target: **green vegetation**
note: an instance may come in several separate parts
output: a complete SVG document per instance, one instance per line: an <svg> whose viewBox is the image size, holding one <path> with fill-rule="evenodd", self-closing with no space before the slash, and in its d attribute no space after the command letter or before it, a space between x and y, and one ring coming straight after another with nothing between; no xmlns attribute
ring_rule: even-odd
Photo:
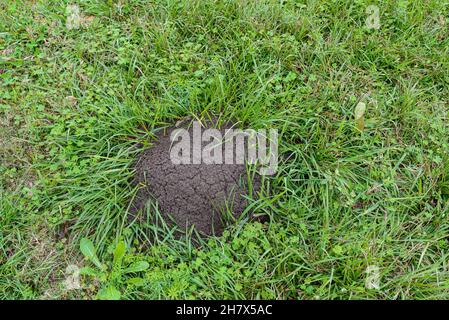
<svg viewBox="0 0 449 320"><path fill-rule="evenodd" d="M446 0L375 1L317 0L254 1L232 0L113 0L47 1L0 0L0 299L118 298L127 299L185 298L350 299L449 299L449 138L448 115L449 89L449 4ZM280 136L278 173L267 180L272 194L251 203L254 213L270 215L271 223L238 223L228 228L222 237L206 239L197 247L188 239L175 240L169 230L129 219L126 209L136 190L129 184L138 141L144 149L151 146L154 129L187 116L202 118L212 115L239 120L242 128L278 128ZM64 283L73 267L81 268L80 289L69 290ZM367 7L372 4L379 6L379 29L367 28ZM366 285L367 270L373 266L379 269L379 287ZM73 20L67 4L78 4L81 20ZM94 244L96 258L87 254Z"/></svg>

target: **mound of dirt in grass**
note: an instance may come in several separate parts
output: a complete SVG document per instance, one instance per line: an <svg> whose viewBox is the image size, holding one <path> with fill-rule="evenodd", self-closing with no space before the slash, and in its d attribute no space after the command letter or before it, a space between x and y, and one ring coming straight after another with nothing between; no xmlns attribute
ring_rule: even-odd
<svg viewBox="0 0 449 320"><path fill-rule="evenodd" d="M171 148L175 142L171 141L170 136L177 127L172 127L156 135L156 140L153 145L140 154L135 165L136 172L133 183L141 187L131 205L131 212L134 216L140 212L144 214L149 203L157 203L159 211L166 222L174 221L182 231L193 225L198 232L203 235L220 235L225 227L224 213L228 207L235 218L239 218L247 206L249 201L245 197L250 193L253 198L260 188L261 182L260 175L252 174L251 185L252 192L249 193L247 168L245 164L192 164L194 151L190 153L190 164L173 164L170 154ZM221 126L219 130L223 137L226 129L230 128L229 124ZM202 149L212 142L213 137L210 141L202 141L201 145ZM187 130L192 138L192 125L182 127ZM216 126L212 123L203 126L202 131Z"/></svg>

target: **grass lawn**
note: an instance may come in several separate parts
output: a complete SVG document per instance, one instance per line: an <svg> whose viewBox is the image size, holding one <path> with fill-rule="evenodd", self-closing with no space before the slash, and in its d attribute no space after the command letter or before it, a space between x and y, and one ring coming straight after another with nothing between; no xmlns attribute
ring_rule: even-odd
<svg viewBox="0 0 449 320"><path fill-rule="evenodd" d="M150 0L112 0L46 1L0 0L0 299L84 299L107 298L136 299L449 299L449 1L443 0L348 1L344 0ZM241 128L276 128L279 133L279 168L275 175L265 179L271 193L252 202L250 211L271 217L267 223L239 221L228 227L221 237L210 237L196 247L189 238L176 239L169 228L129 219L127 208L137 190L130 184L135 159L140 150L151 147L154 130L188 116L199 119L211 116L238 120ZM357 118L354 111L365 105Z"/></svg>

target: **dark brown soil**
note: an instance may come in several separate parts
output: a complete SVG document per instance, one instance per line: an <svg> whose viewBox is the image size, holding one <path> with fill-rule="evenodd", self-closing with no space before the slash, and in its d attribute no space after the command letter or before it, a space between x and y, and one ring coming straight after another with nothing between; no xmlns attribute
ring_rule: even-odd
<svg viewBox="0 0 449 320"><path fill-rule="evenodd" d="M241 164L173 164L170 158L170 149L171 145L170 134L177 128L173 127L156 135L156 140L153 146L141 153L135 165L136 174L134 180L135 185L143 186L138 192L136 197L131 205L131 214L143 213L150 200L156 201L160 212L168 224L171 219L167 219L170 215L182 231L193 225L198 232L203 235L220 235L226 224L223 220L225 206L231 209L234 217L239 218L249 203L244 197L248 194L246 166ZM252 198L260 188L261 179L259 175L255 174L252 183ZM225 125L220 128L220 132L224 135L224 131L230 125ZM188 127L189 132L192 137L192 128ZM211 141L201 143L203 147Z"/></svg>

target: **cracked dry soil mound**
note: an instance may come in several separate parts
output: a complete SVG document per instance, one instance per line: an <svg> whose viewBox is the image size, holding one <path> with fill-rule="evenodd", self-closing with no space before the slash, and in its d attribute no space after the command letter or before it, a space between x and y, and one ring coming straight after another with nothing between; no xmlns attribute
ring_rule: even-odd
<svg viewBox="0 0 449 320"><path fill-rule="evenodd" d="M134 216L139 212L144 213L149 200L155 200L162 216L167 223L173 220L182 231L193 225L198 232L203 235L220 235L224 228L223 213L226 205L230 208L234 217L239 218L249 203L245 197L249 193L247 183L247 167L243 164L173 164L170 158L170 150L171 144L170 135L175 128L171 128L156 135L156 140L154 145L141 153L134 167L136 171L133 184L142 186L131 205L131 212ZM261 180L259 175L255 174L252 183L253 197L260 188ZM232 126L225 125L219 129L223 136L226 129ZM202 148L213 140L202 142ZM192 126L187 129L192 137ZM213 126L207 125L203 130ZM167 219L170 215L173 219Z"/></svg>

